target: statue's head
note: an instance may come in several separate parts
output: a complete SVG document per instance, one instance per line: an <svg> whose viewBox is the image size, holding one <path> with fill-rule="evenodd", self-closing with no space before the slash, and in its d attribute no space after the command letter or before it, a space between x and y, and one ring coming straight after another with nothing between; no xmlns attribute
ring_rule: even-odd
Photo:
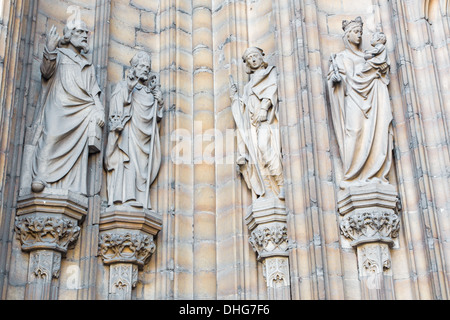
<svg viewBox="0 0 450 320"><path fill-rule="evenodd" d="M59 44L65 45L70 44L77 50L81 52L81 50L88 54L89 50L90 50L88 41L89 31L85 22L80 20L73 21L69 21L64 28L63 34L64 32L63 38Z"/></svg>
<svg viewBox="0 0 450 320"><path fill-rule="evenodd" d="M264 54L263 50L257 47L251 47L247 49L246 49L242 57L244 64L245 62L246 68L246 73L249 74L253 73L257 70L261 68L267 68L268 64L264 61Z"/></svg>
<svg viewBox="0 0 450 320"><path fill-rule="evenodd" d="M378 44L386 44L386 37L384 33L379 31L377 31L372 35L371 44L373 46L377 45Z"/></svg>
<svg viewBox="0 0 450 320"><path fill-rule="evenodd" d="M361 17L357 17L353 20L343 20L342 23L342 28L344 31L344 40L346 40L351 43L357 46L360 46L363 32L363 23Z"/></svg>
<svg viewBox="0 0 450 320"><path fill-rule="evenodd" d="M140 51L134 55L130 62L131 68L130 73L134 76L145 82L149 80L150 73L151 69L151 58L149 54L144 51Z"/></svg>

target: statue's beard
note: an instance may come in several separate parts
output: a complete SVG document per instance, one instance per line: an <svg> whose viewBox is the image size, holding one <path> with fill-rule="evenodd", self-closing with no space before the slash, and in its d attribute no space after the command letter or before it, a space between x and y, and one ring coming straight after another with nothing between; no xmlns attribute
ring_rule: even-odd
<svg viewBox="0 0 450 320"><path fill-rule="evenodd" d="M87 42L85 43L81 41L71 41L72 45L77 49L86 54L89 53L90 49L89 44Z"/></svg>
<svg viewBox="0 0 450 320"><path fill-rule="evenodd" d="M84 42L80 43L79 48L81 48L82 52L86 53L85 54L89 53L90 49L90 48L88 43L82 43Z"/></svg>
<svg viewBox="0 0 450 320"><path fill-rule="evenodd" d="M140 80L144 82L147 82L149 78L148 75L144 74L145 73L141 73L136 76L140 79L138 80Z"/></svg>
<svg viewBox="0 0 450 320"><path fill-rule="evenodd" d="M82 51L87 54L88 52L89 54L90 49L89 44L85 44L80 47L82 47Z"/></svg>

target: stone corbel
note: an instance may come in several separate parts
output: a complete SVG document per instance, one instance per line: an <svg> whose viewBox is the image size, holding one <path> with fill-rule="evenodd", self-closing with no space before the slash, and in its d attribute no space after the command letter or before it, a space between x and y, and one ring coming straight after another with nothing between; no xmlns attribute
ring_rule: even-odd
<svg viewBox="0 0 450 320"><path fill-rule="evenodd" d="M46 193L32 194L20 196L18 200L15 224L16 237L20 241L22 250L30 253L29 259L28 278L25 294L25 299L32 300L54 300L58 298L61 259L65 256L67 252L76 242L80 233L80 226L87 213L88 201L85 196L67 191L52 190Z"/></svg>
<svg viewBox="0 0 450 320"><path fill-rule="evenodd" d="M150 259L156 249L155 238L162 226L162 222L155 212L141 208L136 208L129 206L113 206L108 208L101 214L99 228L100 232L99 239L99 248L98 253L105 265L109 266L109 300L130 300L132 296L132 289L136 286L138 278L138 271L143 269L145 265Z"/></svg>
<svg viewBox="0 0 450 320"><path fill-rule="evenodd" d="M263 264L263 274L267 287L268 298L271 300L283 300L290 299L289 251L289 246L287 230L287 220L286 209L283 201L277 198L270 198L268 199L257 199L249 208L245 220L250 232L249 241L253 249L257 254L257 259Z"/></svg>
<svg viewBox="0 0 450 320"><path fill-rule="evenodd" d="M340 224L341 234L350 241L350 245L356 249L359 273L363 298L368 299L388 299L392 297L392 288L390 272L391 264L390 248L394 246L399 233L400 220L397 214L397 208L398 196L394 186L382 184L376 184L367 186L352 188L338 192L338 208L342 218Z"/></svg>

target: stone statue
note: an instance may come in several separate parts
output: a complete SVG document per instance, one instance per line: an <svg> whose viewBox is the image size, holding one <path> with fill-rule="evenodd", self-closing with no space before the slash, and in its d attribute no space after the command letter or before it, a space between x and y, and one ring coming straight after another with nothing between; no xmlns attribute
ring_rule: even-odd
<svg viewBox="0 0 450 320"><path fill-rule="evenodd" d="M149 54L143 51L138 53L130 60L131 68L126 78L117 85L111 97L109 118L110 124L107 147L105 155L105 165L107 172L107 182L108 204L110 206L121 204L151 209L149 188L157 176L161 162L161 152L158 123L162 117L163 100L156 75L150 75L151 67L151 58Z"/></svg>
<svg viewBox="0 0 450 320"><path fill-rule="evenodd" d="M85 23L81 21L73 21L65 26L62 40L53 25L49 31L41 65L42 83L41 104L42 108L39 117L40 129L37 133L37 145L32 158L32 183L31 188L33 192L41 192L46 187L68 190L85 194L87 193L87 172L89 149L88 141L91 123L102 128L104 124L104 109L100 100L100 89L97 82L94 67L84 54L89 51L88 38L88 30Z"/></svg>
<svg viewBox="0 0 450 320"><path fill-rule="evenodd" d="M385 35L380 32L375 33L372 42L373 49L365 52L361 51L361 39L363 31L363 22L359 16L355 20L343 21L344 34L343 39L346 48L342 52L332 55L328 77L328 87L331 104L331 114L341 157L343 164L344 174L340 187L344 189L351 186L361 186L373 183L388 184L387 177L391 167L393 142L392 123L392 113L387 85L389 84L389 62L384 45L386 41Z"/></svg>
<svg viewBox="0 0 450 320"><path fill-rule="evenodd" d="M242 58L246 66L246 72L251 75L250 81L245 85L242 97L238 96L236 84L232 80L230 92L232 103L231 107L237 130L238 155L237 162L239 170L255 198L266 196L275 196L284 200L284 182L282 165L281 144L278 119L278 93L276 68L267 64L263 59L264 53L262 49L255 47L250 47L244 53Z"/></svg>

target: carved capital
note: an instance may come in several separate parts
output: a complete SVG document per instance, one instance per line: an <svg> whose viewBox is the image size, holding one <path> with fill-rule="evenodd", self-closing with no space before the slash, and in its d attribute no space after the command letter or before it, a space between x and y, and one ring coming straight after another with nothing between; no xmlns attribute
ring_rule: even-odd
<svg viewBox="0 0 450 320"><path fill-rule="evenodd" d="M52 249L64 253L66 253L69 246L75 243L79 236L80 228L77 223L72 220L65 218L50 216L38 216L30 215L32 216L16 217L15 226L16 235L22 246L22 250L27 251L42 249Z"/></svg>
<svg viewBox="0 0 450 320"><path fill-rule="evenodd" d="M351 246L357 246L358 244L370 242L383 242L392 245L393 243L393 238L398 237L400 220L397 214L390 210L385 210L381 209L379 210L361 211L348 214L342 219L340 226L341 234L352 241Z"/></svg>
<svg viewBox="0 0 450 320"><path fill-rule="evenodd" d="M25 292L25 298L32 300L53 300L58 298L60 268L62 256L66 254L68 249L75 244L80 234L80 229L79 225L83 220L87 212L88 201L86 196L68 191L55 189L48 192L21 195L18 200L15 224L16 237L20 241L22 250L30 253L29 258L28 279Z"/></svg>
<svg viewBox="0 0 450 320"><path fill-rule="evenodd" d="M287 228L285 223L271 223L269 224L261 225L257 227L252 231L250 236L249 241L253 248L258 254L258 259L266 257L275 256L280 256L287 255L288 245Z"/></svg>
<svg viewBox="0 0 450 320"><path fill-rule="evenodd" d="M392 285L390 247L394 246L395 240L399 235L400 219L397 214L398 196L394 185L373 184L357 187L352 187L338 193L338 210L343 217L340 223L341 234L350 241L350 245L356 249L361 290L363 299L387 299L393 296Z"/></svg>
<svg viewBox="0 0 450 320"><path fill-rule="evenodd" d="M67 191L56 191L52 193L30 194L19 198L17 205L17 215L15 221L15 230L17 238L20 242L24 251L43 250L55 250L65 254L70 246L74 245L78 238L80 233L79 223L83 220L87 212L87 198Z"/></svg>
<svg viewBox="0 0 450 320"><path fill-rule="evenodd" d="M286 299L290 299L289 255L289 250L293 245L289 243L287 225L287 219L285 202L275 197L262 197L255 200L248 209L245 219L250 234L249 241L253 249L258 254L257 259L263 264L263 274L266 282L268 298L271 300Z"/></svg>
<svg viewBox="0 0 450 320"><path fill-rule="evenodd" d="M156 247L153 236L138 232L126 231L124 232L105 232L100 235L99 244L99 254L102 258L105 264L122 263L129 263L138 265L139 267L143 267L147 262L156 249Z"/></svg>
<svg viewBox="0 0 450 320"><path fill-rule="evenodd" d="M149 260L151 256L156 250L155 237L162 227L162 222L159 216L153 211L141 208L136 208L131 206L121 205L119 206L113 206L109 207L101 214L99 226L100 231L99 248L99 254L102 258L105 264L122 263L129 263L134 264L142 268Z"/></svg>
<svg viewBox="0 0 450 320"><path fill-rule="evenodd" d="M245 221L249 229L250 234L249 241L255 251L258 255L258 259L260 259L271 256L284 256L288 255L288 246L286 209L284 202L277 198L274 197L270 198L260 198L254 201L252 205L248 209Z"/></svg>

